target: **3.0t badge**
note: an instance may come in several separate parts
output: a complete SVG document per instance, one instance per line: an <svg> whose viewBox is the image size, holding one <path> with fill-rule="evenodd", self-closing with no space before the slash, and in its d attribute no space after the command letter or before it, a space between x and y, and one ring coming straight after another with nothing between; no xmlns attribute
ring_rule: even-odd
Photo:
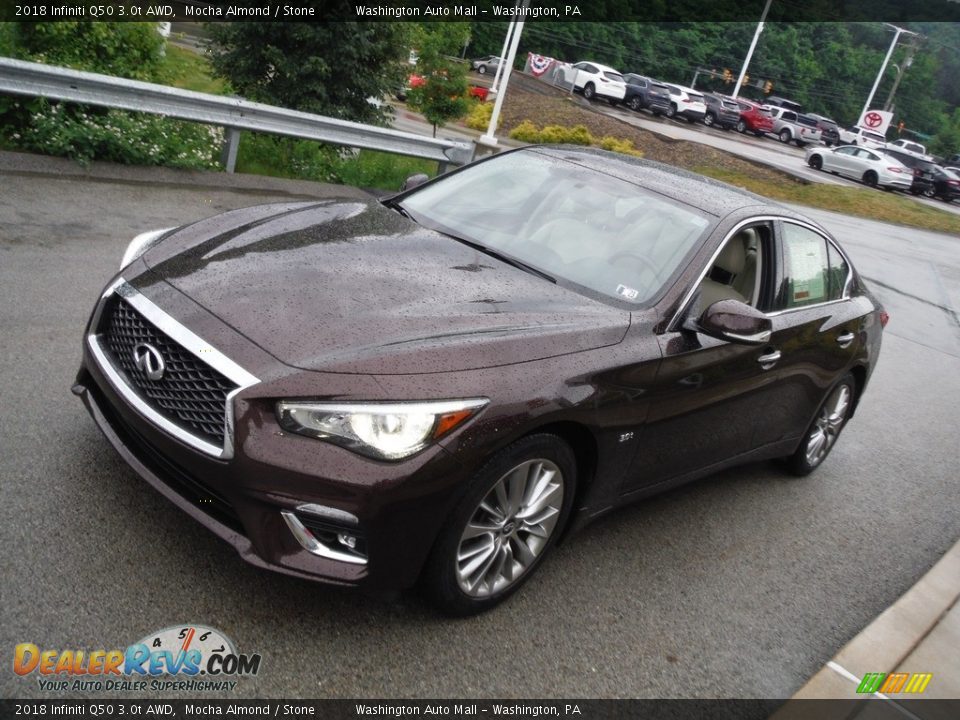
<svg viewBox="0 0 960 720"><path fill-rule="evenodd" d="M137 368L146 375L149 380L154 381L160 380L163 376L166 369L164 360L159 350L147 343L138 343L133 350L133 359Z"/></svg>

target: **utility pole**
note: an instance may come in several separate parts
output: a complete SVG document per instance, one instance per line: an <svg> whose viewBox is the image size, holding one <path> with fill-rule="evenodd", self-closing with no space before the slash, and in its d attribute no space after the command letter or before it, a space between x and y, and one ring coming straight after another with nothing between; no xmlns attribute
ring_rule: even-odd
<svg viewBox="0 0 960 720"><path fill-rule="evenodd" d="M914 55L917 49L918 41L912 41L909 46L907 56L902 65L896 66L898 71L894 84L883 107L886 112L892 110L894 96L898 88L903 76L908 68L912 65Z"/></svg>
<svg viewBox="0 0 960 720"><path fill-rule="evenodd" d="M751 59L759 38L763 30L766 18L772 2L772 0L767 0L759 22L756 29L746 57L740 72L732 97L737 98L748 69Z"/></svg>
<svg viewBox="0 0 960 720"><path fill-rule="evenodd" d="M478 139L478 142L489 147L497 147L497 141L495 134L500 113L506 92L524 23L525 12L529 5L530 0L523 0L520 18L516 22L510 42L509 51L501 64L505 65L502 88L497 94L486 133Z"/></svg>
<svg viewBox="0 0 960 720"><path fill-rule="evenodd" d="M491 86L490 92L494 93L498 93L498 87L508 49L517 21L514 15L514 19L510 21L500 56L500 62L498 63L493 82Z"/></svg>
<svg viewBox="0 0 960 720"><path fill-rule="evenodd" d="M881 80L901 34L917 35L917 33L912 32L894 25L887 23L883 23L894 30L895 34L873 86L861 113L861 117L870 109L870 105Z"/></svg>

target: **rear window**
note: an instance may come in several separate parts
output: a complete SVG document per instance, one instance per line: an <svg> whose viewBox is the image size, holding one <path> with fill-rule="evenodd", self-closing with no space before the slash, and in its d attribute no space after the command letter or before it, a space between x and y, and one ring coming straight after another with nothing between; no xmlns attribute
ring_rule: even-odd
<svg viewBox="0 0 960 720"><path fill-rule="evenodd" d="M723 106L728 109L734 110L738 110L738 105L735 103L731 101L727 101L723 100L725 101L721 101Z"/></svg>
<svg viewBox="0 0 960 720"><path fill-rule="evenodd" d="M688 96L691 102L704 102L704 97L705 96L693 93L688 93Z"/></svg>
<svg viewBox="0 0 960 720"><path fill-rule="evenodd" d="M617 73L608 71L604 71L603 76L609 80L614 81L623 82L624 80L623 76Z"/></svg>
<svg viewBox="0 0 960 720"><path fill-rule="evenodd" d="M807 116L799 115L798 118L798 122L803 125L815 128L818 127L817 121Z"/></svg>
<svg viewBox="0 0 960 720"><path fill-rule="evenodd" d="M864 130L862 132L864 137L868 138L877 142L881 142L881 143L885 142L885 138L879 134Z"/></svg>

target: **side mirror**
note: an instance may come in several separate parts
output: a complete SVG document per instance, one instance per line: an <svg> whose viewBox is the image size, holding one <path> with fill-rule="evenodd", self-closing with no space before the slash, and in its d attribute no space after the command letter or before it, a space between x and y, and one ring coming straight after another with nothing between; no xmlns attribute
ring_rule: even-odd
<svg viewBox="0 0 960 720"><path fill-rule="evenodd" d="M751 306L735 299L726 299L715 302L707 308L696 322L696 330L710 336L727 341L745 344L763 344L769 342L772 332L772 323L768 317Z"/></svg>
<svg viewBox="0 0 960 720"><path fill-rule="evenodd" d="M429 180L429 176L423 173L419 173L410 176L405 180L400 189L400 193L414 188L425 183Z"/></svg>

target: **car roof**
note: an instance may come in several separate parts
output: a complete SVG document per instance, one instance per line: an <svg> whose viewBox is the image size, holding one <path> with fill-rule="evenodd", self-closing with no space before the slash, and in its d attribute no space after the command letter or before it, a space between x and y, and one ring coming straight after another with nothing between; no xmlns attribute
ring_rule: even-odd
<svg viewBox="0 0 960 720"><path fill-rule="evenodd" d="M592 170L612 176L689 206L694 207L717 217L723 217L741 208L763 206L780 214L796 215L786 208L748 191L673 166L598 149L579 146L562 146L539 145L522 149L518 152L532 152L575 163Z"/></svg>
<svg viewBox="0 0 960 720"><path fill-rule="evenodd" d="M619 70L599 63L594 61L588 60L581 60L574 64L588 63L597 67L599 71L604 72L608 71L613 72L617 74L621 74Z"/></svg>

